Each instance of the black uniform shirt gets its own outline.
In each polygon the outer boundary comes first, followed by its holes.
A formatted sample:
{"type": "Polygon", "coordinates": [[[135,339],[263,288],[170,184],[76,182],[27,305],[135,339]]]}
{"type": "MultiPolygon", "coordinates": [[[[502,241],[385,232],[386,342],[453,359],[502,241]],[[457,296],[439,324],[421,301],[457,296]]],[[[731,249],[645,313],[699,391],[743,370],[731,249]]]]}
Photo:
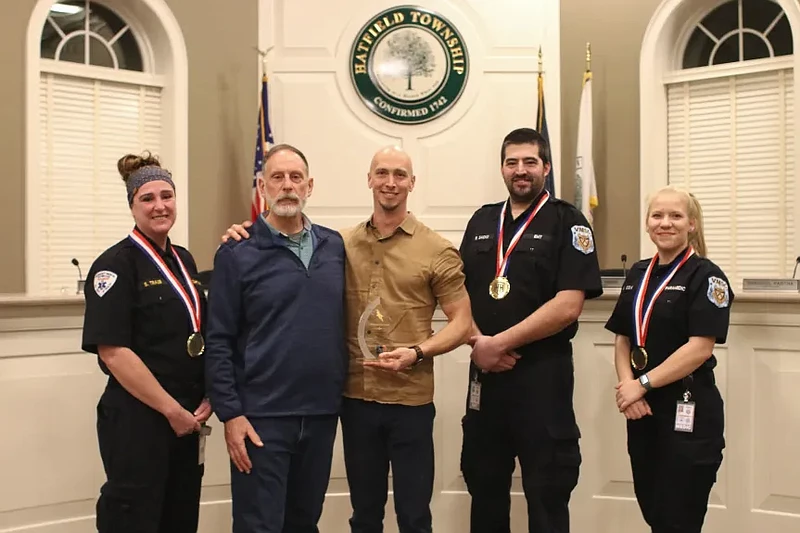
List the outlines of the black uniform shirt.
{"type": "MultiPolygon", "coordinates": [[[[510,293],[504,299],[496,300],[490,296],[489,285],[496,275],[498,229],[503,203],[485,205],[475,213],[468,223],[460,248],[466,276],[466,286],[470,295],[474,320],[484,335],[495,335],[519,323],[563,290],[583,290],[587,299],[596,298],[602,294],[602,286],[593,233],[584,215],[569,203],[550,197],[524,232],[510,256],[506,276],[510,283],[510,293]]],[[[575,336],[579,325],[575,322],[552,336],[521,347],[516,350],[521,356],[532,353],[571,354],[569,341],[575,336]]],[[[510,241],[539,201],[539,196],[526,211],[513,220],[509,204],[505,213],[503,253],[507,251],[510,241]]]]}
{"type": "MultiPolygon", "coordinates": [[[[730,307],[734,299],[734,294],[723,271],[710,260],[695,254],[679,269],[656,300],[651,315],[645,346],[648,356],[647,366],[641,372],[632,368],[635,377],[648,372],[660,364],[693,336],[715,337],[717,344],[726,342],[730,313],[730,307]]],[[[634,308],[637,291],[650,263],[649,259],[635,263],[627,275],[615,308],[605,327],[614,333],[629,337],[632,348],[637,345],[634,320],[634,308]]],[[[656,265],[650,278],[644,304],[648,303],[655,291],[675,264],[681,260],[686,249],[672,263],[665,265],[656,265]]],[[[701,368],[711,371],[716,365],[716,359],[713,355],[701,368]]]]}
{"type": "MultiPolygon", "coordinates": [[[[187,351],[187,341],[193,330],[188,310],[183,301],[150,258],[127,237],[100,255],[94,262],[87,276],[85,295],[86,302],[82,346],[83,350],[97,355],[99,345],[127,347],[137,354],[168,392],[179,399],[191,398],[192,402],[202,398],[204,364],[203,357],[190,357],[187,351]]],[[[205,331],[206,299],[197,278],[197,269],[192,255],[184,248],[168,243],[166,252],[150,242],[185,289],[186,283],[171,250],[178,253],[198,291],[201,303],[201,334],[205,331]]],[[[108,375],[108,370],[99,359],[100,368],[108,375]]],[[[184,407],[195,409],[197,405],[184,407]]]]}

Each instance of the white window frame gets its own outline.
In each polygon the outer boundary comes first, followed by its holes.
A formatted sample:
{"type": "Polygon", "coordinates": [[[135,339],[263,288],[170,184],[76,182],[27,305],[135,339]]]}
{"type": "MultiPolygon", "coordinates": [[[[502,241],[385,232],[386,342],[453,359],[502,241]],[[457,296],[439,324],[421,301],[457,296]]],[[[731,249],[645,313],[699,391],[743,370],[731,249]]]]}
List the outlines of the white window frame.
{"type": "MultiPolygon", "coordinates": [[[[800,86],[800,53],[781,57],[681,70],[683,53],[690,34],[701,20],[725,0],[666,0],[659,5],[646,30],[642,45],[640,59],[640,236],[640,257],[647,257],[655,253],[655,247],[644,230],[647,197],[654,191],[668,184],[667,101],[666,83],[750,73],[789,67],[793,68],[794,86],[800,86]]],[[[800,5],[794,0],[775,0],[784,12],[790,24],[795,51],[800,44],[800,5]]],[[[794,120],[794,154],[800,154],[800,120],[794,120]]],[[[794,197],[800,209],[800,164],[795,169],[795,186],[794,197]]],[[[794,247],[800,256],[800,228],[796,228],[794,247]]],[[[800,217],[796,217],[796,224],[800,224],[800,217]]]]}
{"type": "Polygon", "coordinates": [[[26,293],[30,295],[40,294],[42,290],[37,274],[41,265],[39,233],[35,229],[38,221],[43,215],[38,201],[42,180],[39,161],[40,134],[39,109],[40,76],[43,71],[96,79],[162,86],[162,114],[163,118],[161,160],[171,171],[175,179],[178,216],[171,233],[171,240],[189,248],[188,155],[188,58],[184,39],[178,22],[164,0],[92,0],[117,13],[132,28],[141,50],[145,73],[92,66],[40,58],[40,45],[42,30],[54,0],[38,0],[29,20],[26,37],[26,154],[25,175],[26,205],[25,228],[25,275],[26,293]]]}

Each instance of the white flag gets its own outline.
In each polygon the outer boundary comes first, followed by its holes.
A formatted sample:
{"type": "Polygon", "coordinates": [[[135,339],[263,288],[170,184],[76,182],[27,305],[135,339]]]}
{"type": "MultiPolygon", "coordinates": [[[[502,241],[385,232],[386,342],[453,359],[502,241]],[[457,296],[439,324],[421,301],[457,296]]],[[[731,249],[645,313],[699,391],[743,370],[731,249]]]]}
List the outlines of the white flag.
{"type": "Polygon", "coordinates": [[[576,191],[575,204],[592,225],[593,221],[592,211],[599,204],[596,186],[593,160],[592,121],[592,94],[591,87],[592,75],[590,71],[584,75],[583,87],[580,104],[576,159],[575,191],[576,191]]]}

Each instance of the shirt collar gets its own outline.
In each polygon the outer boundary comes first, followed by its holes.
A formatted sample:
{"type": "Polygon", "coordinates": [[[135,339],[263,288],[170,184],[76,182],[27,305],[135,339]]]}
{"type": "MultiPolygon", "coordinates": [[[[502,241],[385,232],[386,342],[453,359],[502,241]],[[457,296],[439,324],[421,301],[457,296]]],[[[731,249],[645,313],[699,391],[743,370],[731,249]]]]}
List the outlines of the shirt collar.
{"type": "MultiPolygon", "coordinates": [[[[261,217],[270,231],[275,237],[281,235],[285,237],[289,236],[279,231],[275,228],[267,221],[266,214],[262,214],[261,217]]],[[[303,224],[303,228],[300,233],[302,235],[312,230],[312,224],[309,218],[303,213],[302,216],[303,224]]]]}
{"type": "Polygon", "coordinates": [[[541,199],[547,189],[543,188],[541,192],[535,197],[527,209],[523,212],[515,219],[512,214],[511,205],[511,201],[510,197],[505,201],[506,207],[506,221],[513,222],[521,220],[525,220],[541,199]]]}
{"type": "MultiPolygon", "coordinates": [[[[403,221],[397,228],[401,230],[409,236],[413,235],[417,227],[418,223],[417,219],[415,217],[411,212],[407,212],[407,214],[403,221]]],[[[368,228],[375,229],[372,216],[366,221],[366,227],[368,228]]]]}
{"type": "Polygon", "coordinates": [[[167,238],[165,249],[163,249],[151,239],[135,225],[135,228],[141,236],[145,238],[155,251],[161,256],[167,258],[171,258],[172,256],[171,239],[167,238]]]}

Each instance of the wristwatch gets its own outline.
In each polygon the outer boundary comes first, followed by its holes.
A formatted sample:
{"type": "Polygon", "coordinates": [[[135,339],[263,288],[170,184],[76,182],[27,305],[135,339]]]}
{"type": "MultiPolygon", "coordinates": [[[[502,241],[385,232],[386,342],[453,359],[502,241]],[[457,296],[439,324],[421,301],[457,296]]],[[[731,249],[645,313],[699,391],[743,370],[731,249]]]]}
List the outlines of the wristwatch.
{"type": "Polygon", "coordinates": [[[652,388],[652,386],[648,377],[647,374],[644,374],[640,376],[638,380],[644,388],[646,392],[649,392],[652,388]]]}
{"type": "Polygon", "coordinates": [[[417,345],[411,347],[415,352],[417,356],[416,360],[412,363],[412,367],[420,363],[424,358],[424,354],[420,347],[417,345]]]}

